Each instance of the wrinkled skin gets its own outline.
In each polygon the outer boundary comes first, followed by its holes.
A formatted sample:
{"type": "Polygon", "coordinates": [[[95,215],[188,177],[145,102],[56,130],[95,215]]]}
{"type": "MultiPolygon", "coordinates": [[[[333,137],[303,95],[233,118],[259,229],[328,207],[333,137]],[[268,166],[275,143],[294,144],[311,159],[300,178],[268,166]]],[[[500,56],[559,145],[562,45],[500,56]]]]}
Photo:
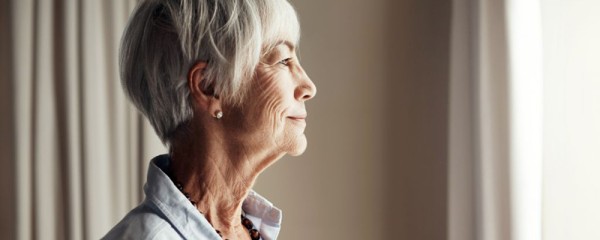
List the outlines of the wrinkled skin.
{"type": "Polygon", "coordinates": [[[302,154],[306,148],[307,142],[304,132],[307,113],[304,103],[316,94],[316,87],[304,71],[296,57],[292,44],[280,44],[269,54],[265,57],[257,67],[255,77],[249,87],[248,93],[243,105],[226,112],[226,117],[229,113],[230,118],[224,120],[231,126],[230,137],[252,147],[265,150],[269,149],[274,153],[287,153],[294,156],[302,154]]]}

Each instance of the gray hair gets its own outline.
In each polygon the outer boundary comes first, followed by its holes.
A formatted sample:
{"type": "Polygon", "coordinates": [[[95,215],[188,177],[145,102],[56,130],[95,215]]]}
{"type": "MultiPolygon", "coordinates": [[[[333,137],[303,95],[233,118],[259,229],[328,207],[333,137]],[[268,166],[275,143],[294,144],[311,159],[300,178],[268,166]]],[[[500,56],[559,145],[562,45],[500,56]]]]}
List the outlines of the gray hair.
{"type": "Polygon", "coordinates": [[[187,84],[187,75],[190,68],[199,61],[207,61],[208,65],[204,71],[203,88],[209,89],[223,101],[233,104],[240,104],[244,99],[243,87],[247,79],[253,78],[254,71],[262,56],[270,51],[279,41],[288,40],[299,42],[299,25],[295,11],[286,0],[141,0],[132,14],[122,37],[120,51],[120,71],[122,85],[129,98],[139,110],[145,115],[164,144],[169,144],[170,138],[179,126],[191,119],[194,114],[189,100],[190,90],[187,84]]]}

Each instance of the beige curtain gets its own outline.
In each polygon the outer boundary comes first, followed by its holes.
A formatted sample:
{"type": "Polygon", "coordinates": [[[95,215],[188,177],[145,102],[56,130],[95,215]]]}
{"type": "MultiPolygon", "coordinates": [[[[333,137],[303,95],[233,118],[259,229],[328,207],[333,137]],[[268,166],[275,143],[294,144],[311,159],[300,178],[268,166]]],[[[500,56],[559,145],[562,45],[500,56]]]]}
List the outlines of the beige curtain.
{"type": "Polygon", "coordinates": [[[74,0],[16,0],[3,3],[8,14],[3,14],[3,35],[7,34],[8,54],[3,54],[3,59],[12,64],[5,72],[10,73],[9,78],[3,80],[3,93],[7,92],[13,106],[1,109],[13,117],[6,125],[12,132],[1,135],[12,142],[12,152],[2,161],[11,167],[1,171],[12,172],[15,186],[6,198],[6,202],[15,201],[10,216],[3,216],[3,229],[11,238],[24,239],[98,239],[113,226],[127,211],[138,203],[142,196],[141,187],[144,181],[147,161],[154,155],[165,151],[153,132],[136,111],[126,100],[120,86],[117,63],[117,52],[120,36],[128,16],[134,6],[135,0],[78,1],[74,0]]]}
{"type": "Polygon", "coordinates": [[[448,238],[452,240],[480,239],[485,240],[539,240],[542,236],[542,122],[543,94],[540,3],[536,0],[454,0],[451,29],[451,69],[449,114],[448,205],[448,238]]]}

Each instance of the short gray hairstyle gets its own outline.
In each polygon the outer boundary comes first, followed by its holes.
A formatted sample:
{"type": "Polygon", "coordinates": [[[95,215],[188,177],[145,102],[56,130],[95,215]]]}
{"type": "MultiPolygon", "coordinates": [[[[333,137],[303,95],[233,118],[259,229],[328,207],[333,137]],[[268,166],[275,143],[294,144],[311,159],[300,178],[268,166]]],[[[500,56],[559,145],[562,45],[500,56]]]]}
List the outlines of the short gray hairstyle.
{"type": "Polygon", "coordinates": [[[131,15],[121,41],[120,52],[120,72],[122,85],[127,95],[141,113],[145,115],[164,144],[169,144],[170,138],[179,126],[190,120],[194,115],[190,101],[190,90],[187,84],[187,74],[191,67],[199,61],[207,61],[208,65],[204,71],[203,87],[211,89],[222,101],[237,105],[244,100],[243,86],[248,79],[252,78],[256,67],[262,56],[270,51],[279,41],[288,40],[299,42],[299,26],[296,13],[287,0],[142,0],[131,15]]]}

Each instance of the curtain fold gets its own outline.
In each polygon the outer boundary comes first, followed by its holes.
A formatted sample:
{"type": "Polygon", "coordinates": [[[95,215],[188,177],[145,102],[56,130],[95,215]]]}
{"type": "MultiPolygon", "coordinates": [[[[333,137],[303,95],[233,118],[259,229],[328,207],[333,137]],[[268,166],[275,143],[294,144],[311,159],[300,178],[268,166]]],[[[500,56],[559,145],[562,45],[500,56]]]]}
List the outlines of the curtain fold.
{"type": "Polygon", "coordinates": [[[448,215],[449,219],[448,235],[451,240],[468,239],[497,240],[511,239],[518,240],[532,240],[541,239],[541,214],[542,128],[542,66],[540,10],[539,2],[532,0],[521,1],[511,0],[498,1],[484,0],[454,0],[451,47],[451,66],[449,148],[448,215]]]}
{"type": "Polygon", "coordinates": [[[134,0],[88,1],[64,0],[45,1],[23,0],[12,2],[12,27],[14,74],[14,115],[16,143],[16,227],[17,239],[98,239],[112,227],[124,214],[141,200],[146,165],[151,156],[165,151],[151,129],[139,113],[127,102],[120,86],[117,62],[119,41],[128,16],[135,4],[134,0]]]}
{"type": "Polygon", "coordinates": [[[13,39],[11,35],[2,33],[12,32],[13,20],[12,3],[8,1],[0,1],[0,102],[0,154],[0,167],[0,188],[3,192],[0,196],[0,231],[5,239],[14,239],[16,235],[14,220],[16,216],[15,205],[16,199],[14,195],[16,188],[16,178],[14,157],[16,152],[15,131],[14,126],[16,120],[12,117],[15,110],[14,101],[13,80],[13,69],[15,65],[12,58],[13,54],[13,39]]]}
{"type": "Polygon", "coordinates": [[[510,93],[509,97],[511,138],[510,139],[510,168],[511,210],[511,217],[512,239],[521,240],[542,240],[542,172],[543,150],[543,97],[543,67],[541,2],[537,0],[507,0],[507,13],[508,45],[509,79],[510,93]]]}
{"type": "Polygon", "coordinates": [[[449,63],[450,67],[448,115],[448,172],[447,191],[448,197],[447,208],[448,214],[447,239],[452,240],[476,240],[476,226],[475,189],[475,138],[475,127],[476,119],[474,115],[475,111],[475,86],[474,76],[476,72],[472,66],[475,62],[474,58],[475,50],[473,46],[476,42],[474,38],[475,34],[474,27],[476,5],[473,0],[453,0],[452,5],[452,16],[450,28],[450,56],[449,63]]]}

